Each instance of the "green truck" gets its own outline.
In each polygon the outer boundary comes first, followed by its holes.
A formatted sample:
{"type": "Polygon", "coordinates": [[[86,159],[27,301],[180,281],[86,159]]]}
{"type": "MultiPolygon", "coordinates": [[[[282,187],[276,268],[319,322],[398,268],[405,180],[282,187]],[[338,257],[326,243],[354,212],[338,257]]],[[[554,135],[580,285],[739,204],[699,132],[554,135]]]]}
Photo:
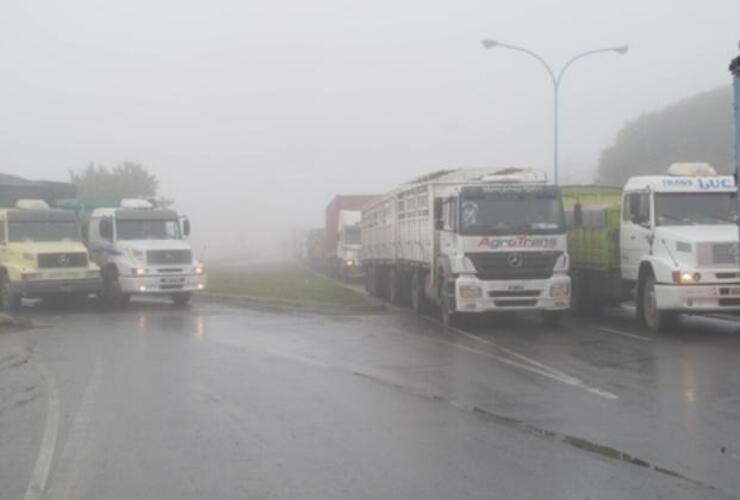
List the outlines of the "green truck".
{"type": "Polygon", "coordinates": [[[568,224],[568,247],[571,258],[572,306],[577,312],[598,313],[607,304],[635,300],[637,317],[650,329],[661,330],[671,326],[680,315],[740,311],[740,246],[738,242],[736,184],[732,176],[719,175],[710,164],[685,162],[672,164],[665,174],[637,176],[628,179],[623,189],[597,186],[569,186],[562,189],[568,224]]]}

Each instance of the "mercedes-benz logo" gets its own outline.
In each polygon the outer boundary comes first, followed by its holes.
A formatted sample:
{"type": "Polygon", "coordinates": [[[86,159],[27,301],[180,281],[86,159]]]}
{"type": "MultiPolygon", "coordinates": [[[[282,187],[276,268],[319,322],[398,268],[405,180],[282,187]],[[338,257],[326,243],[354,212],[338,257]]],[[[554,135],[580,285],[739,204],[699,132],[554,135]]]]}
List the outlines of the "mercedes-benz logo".
{"type": "Polygon", "coordinates": [[[522,266],[524,261],[522,254],[518,253],[511,253],[507,255],[507,263],[510,267],[517,268],[522,266]]]}
{"type": "Polygon", "coordinates": [[[64,254],[60,254],[57,258],[57,262],[58,262],[60,266],[66,266],[69,264],[70,260],[68,255],[64,254]]]}

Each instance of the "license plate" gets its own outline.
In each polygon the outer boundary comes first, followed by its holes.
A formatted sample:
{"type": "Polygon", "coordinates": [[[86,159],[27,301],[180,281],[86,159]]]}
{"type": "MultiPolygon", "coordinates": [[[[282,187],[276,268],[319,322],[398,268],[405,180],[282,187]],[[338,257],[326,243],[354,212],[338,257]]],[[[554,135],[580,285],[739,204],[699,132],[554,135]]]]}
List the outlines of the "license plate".
{"type": "Polygon", "coordinates": [[[170,284],[182,283],[184,282],[184,278],[163,278],[161,283],[170,284]]]}
{"type": "Polygon", "coordinates": [[[53,275],[53,278],[58,279],[62,279],[77,278],[81,277],[75,272],[58,272],[53,275]]]}
{"type": "Polygon", "coordinates": [[[725,288],[720,288],[719,292],[721,296],[740,296],[740,287],[729,287],[725,288]]]}

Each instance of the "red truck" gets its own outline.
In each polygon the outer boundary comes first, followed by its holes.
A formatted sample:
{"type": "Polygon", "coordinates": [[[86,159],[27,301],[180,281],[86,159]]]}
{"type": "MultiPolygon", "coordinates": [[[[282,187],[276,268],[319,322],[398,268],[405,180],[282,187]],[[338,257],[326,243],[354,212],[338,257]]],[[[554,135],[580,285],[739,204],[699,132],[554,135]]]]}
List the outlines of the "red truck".
{"type": "Polygon", "coordinates": [[[330,276],[344,280],[360,277],[362,273],[362,267],[359,258],[361,243],[359,226],[362,208],[376,199],[378,195],[336,195],[326,207],[325,216],[324,241],[324,268],[330,276]]]}

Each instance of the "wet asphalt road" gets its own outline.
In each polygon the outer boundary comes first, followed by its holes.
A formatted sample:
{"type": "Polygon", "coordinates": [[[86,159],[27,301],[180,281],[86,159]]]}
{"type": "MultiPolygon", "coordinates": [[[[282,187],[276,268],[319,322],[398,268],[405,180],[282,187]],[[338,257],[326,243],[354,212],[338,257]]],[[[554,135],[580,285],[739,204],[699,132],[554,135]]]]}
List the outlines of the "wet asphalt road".
{"type": "Polygon", "coordinates": [[[34,330],[0,334],[0,498],[5,499],[243,499],[441,499],[476,498],[519,499],[738,498],[740,487],[740,323],[703,319],[686,319],[681,329],[658,336],[644,331],[619,310],[598,321],[569,319],[559,330],[548,330],[533,317],[494,317],[455,331],[402,310],[355,316],[329,316],[262,312],[210,303],[199,303],[182,310],[163,302],[134,302],[127,311],[100,310],[93,306],[75,313],[28,307],[22,314],[34,319],[34,330]]]}

